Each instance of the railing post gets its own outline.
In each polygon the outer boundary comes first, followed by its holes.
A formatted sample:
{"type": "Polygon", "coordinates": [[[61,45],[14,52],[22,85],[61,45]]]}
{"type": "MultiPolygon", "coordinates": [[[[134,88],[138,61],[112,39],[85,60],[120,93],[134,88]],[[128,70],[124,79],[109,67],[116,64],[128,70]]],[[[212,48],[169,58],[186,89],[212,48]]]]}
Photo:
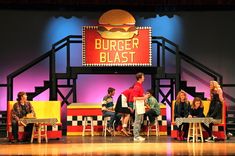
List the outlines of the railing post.
{"type": "Polygon", "coordinates": [[[56,78],[55,71],[56,73],[55,64],[55,47],[53,44],[52,51],[52,52],[50,56],[50,64],[49,62],[50,66],[50,78],[51,82],[50,93],[50,100],[56,100],[57,98],[57,92],[56,88],[57,88],[56,82],[56,78]]]}
{"type": "Polygon", "coordinates": [[[162,42],[162,72],[165,73],[165,40],[163,37],[162,42]]]}
{"type": "Polygon", "coordinates": [[[13,78],[11,77],[7,77],[7,101],[12,101],[13,99],[13,78]]]}
{"type": "MultiPolygon", "coordinates": [[[[67,56],[67,60],[66,63],[67,61],[66,70],[67,75],[69,73],[70,75],[70,36],[68,36],[67,39],[67,44],[66,42],[67,46],[66,44],[67,48],[67,52],[66,50],[67,54],[66,52],[67,56]]],[[[67,79],[67,84],[70,85],[70,79],[67,79]]]]}
{"type": "Polygon", "coordinates": [[[70,39],[68,36],[67,41],[67,64],[66,69],[68,74],[70,67],[69,69],[70,65],[70,39]]]}
{"type": "Polygon", "coordinates": [[[160,67],[161,60],[160,56],[161,58],[160,51],[160,46],[161,45],[157,44],[157,67],[160,67]]]}
{"type": "Polygon", "coordinates": [[[181,73],[181,61],[179,53],[179,48],[180,47],[176,46],[176,84],[175,82],[176,86],[176,93],[178,93],[180,89],[180,85],[181,75],[180,77],[181,73]]]}
{"type": "Polygon", "coordinates": [[[73,79],[73,102],[77,102],[77,98],[76,85],[76,79],[73,79]]]}

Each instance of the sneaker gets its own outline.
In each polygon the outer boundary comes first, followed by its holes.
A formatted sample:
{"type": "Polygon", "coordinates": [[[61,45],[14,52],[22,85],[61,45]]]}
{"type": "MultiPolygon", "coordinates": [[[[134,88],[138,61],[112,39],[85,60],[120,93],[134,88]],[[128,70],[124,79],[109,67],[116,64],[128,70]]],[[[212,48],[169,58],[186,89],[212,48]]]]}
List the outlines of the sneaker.
{"type": "Polygon", "coordinates": [[[209,142],[208,141],[212,140],[212,137],[207,137],[209,138],[205,139],[205,142],[209,142]]]}
{"type": "Polygon", "coordinates": [[[200,142],[202,141],[201,138],[199,138],[195,141],[200,142]]]}
{"type": "Polygon", "coordinates": [[[214,140],[214,142],[217,138],[217,137],[212,135],[212,140],[214,140]]]}
{"type": "Polygon", "coordinates": [[[140,136],[137,137],[134,137],[134,141],[144,141],[146,139],[140,136]]]}
{"type": "Polygon", "coordinates": [[[208,137],[208,138],[204,140],[207,142],[214,142],[216,141],[212,138],[214,137],[208,137]]]}
{"type": "Polygon", "coordinates": [[[227,135],[227,139],[229,139],[234,135],[232,133],[228,132],[227,135]]]}

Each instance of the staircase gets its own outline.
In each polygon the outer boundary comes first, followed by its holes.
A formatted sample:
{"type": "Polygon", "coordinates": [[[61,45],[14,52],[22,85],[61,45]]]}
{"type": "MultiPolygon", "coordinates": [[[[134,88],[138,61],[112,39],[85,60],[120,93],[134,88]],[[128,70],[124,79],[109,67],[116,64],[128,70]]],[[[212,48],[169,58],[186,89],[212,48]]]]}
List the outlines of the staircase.
{"type": "Polygon", "coordinates": [[[7,111],[0,111],[0,138],[6,137],[7,135],[6,131],[7,133],[7,131],[6,127],[7,128],[6,124],[7,122],[7,111]]]}
{"type": "Polygon", "coordinates": [[[235,134],[235,103],[234,105],[229,107],[227,110],[227,119],[226,117],[227,121],[227,132],[229,132],[233,134],[234,136],[235,134]]]}
{"type": "Polygon", "coordinates": [[[44,81],[44,86],[39,86],[41,87],[37,86],[39,87],[35,87],[35,92],[27,92],[28,100],[33,100],[33,98],[37,96],[46,90],[50,88],[51,82],[49,81],[44,81]]]}

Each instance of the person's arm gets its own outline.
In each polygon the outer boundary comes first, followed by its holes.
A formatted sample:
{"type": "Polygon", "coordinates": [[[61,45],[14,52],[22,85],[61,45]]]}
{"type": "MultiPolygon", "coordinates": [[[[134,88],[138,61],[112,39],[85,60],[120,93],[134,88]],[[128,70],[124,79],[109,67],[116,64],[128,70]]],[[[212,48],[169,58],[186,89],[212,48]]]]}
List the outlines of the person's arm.
{"type": "Polygon", "coordinates": [[[18,105],[14,104],[12,110],[11,115],[13,120],[14,120],[18,121],[20,119],[17,106],[18,105]]]}
{"type": "Polygon", "coordinates": [[[224,102],[223,93],[222,89],[220,87],[217,92],[218,92],[219,98],[222,103],[224,102]]]}
{"type": "Polygon", "coordinates": [[[133,92],[133,99],[134,101],[139,100],[145,100],[149,97],[148,96],[147,94],[143,95],[144,94],[140,92],[142,92],[140,87],[138,86],[136,87],[134,87],[133,92]]]}
{"type": "Polygon", "coordinates": [[[190,106],[188,118],[192,118],[192,112],[193,110],[190,106]]]}
{"type": "Polygon", "coordinates": [[[203,113],[204,109],[205,108],[199,108],[199,113],[198,117],[205,117],[203,113]]]}
{"type": "Polygon", "coordinates": [[[185,114],[186,119],[189,115],[190,109],[190,103],[188,102],[186,103],[185,114]]]}
{"type": "Polygon", "coordinates": [[[107,111],[108,109],[106,107],[107,102],[108,101],[104,100],[102,102],[102,111],[107,111]]]}
{"type": "Polygon", "coordinates": [[[178,110],[179,104],[178,105],[175,101],[174,108],[174,119],[178,118],[179,117],[180,117],[178,110]]]}
{"type": "Polygon", "coordinates": [[[161,114],[160,108],[160,105],[156,99],[156,102],[154,106],[158,116],[159,115],[161,114]]]}
{"type": "Polygon", "coordinates": [[[158,102],[155,97],[152,96],[150,99],[150,103],[154,104],[152,106],[154,107],[149,109],[153,109],[157,114],[158,115],[160,115],[160,106],[158,102]]]}
{"type": "Polygon", "coordinates": [[[29,102],[30,113],[34,116],[32,117],[36,117],[36,114],[33,107],[31,103],[29,102]]]}

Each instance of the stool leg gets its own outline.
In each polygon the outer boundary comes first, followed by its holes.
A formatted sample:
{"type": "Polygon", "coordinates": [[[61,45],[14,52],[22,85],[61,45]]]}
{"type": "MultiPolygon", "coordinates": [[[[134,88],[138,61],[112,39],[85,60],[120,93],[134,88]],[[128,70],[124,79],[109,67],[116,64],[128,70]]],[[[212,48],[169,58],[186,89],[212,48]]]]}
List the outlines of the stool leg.
{"type": "Polygon", "coordinates": [[[44,125],[44,131],[45,139],[46,143],[48,143],[47,132],[47,125],[44,125]]]}
{"type": "Polygon", "coordinates": [[[196,142],[198,142],[198,135],[199,131],[198,133],[199,127],[198,123],[195,123],[196,127],[195,129],[196,131],[196,142]]]}
{"type": "Polygon", "coordinates": [[[201,142],[204,142],[203,136],[201,123],[199,123],[199,127],[201,139],[201,142]]]}
{"type": "Polygon", "coordinates": [[[189,142],[189,138],[190,138],[192,131],[191,133],[192,127],[192,123],[189,123],[189,128],[188,133],[187,142],[189,142]]]}
{"type": "Polygon", "coordinates": [[[155,121],[156,136],[159,136],[159,124],[157,118],[155,121]]]}
{"type": "Polygon", "coordinates": [[[147,134],[148,137],[150,135],[150,131],[151,127],[152,126],[148,125],[147,134]]]}
{"type": "Polygon", "coordinates": [[[94,131],[93,118],[91,118],[91,135],[94,136],[94,131]]]}
{"type": "Polygon", "coordinates": [[[31,141],[29,142],[33,143],[34,135],[36,129],[36,125],[34,123],[33,126],[31,137],[31,141]]]}
{"type": "Polygon", "coordinates": [[[195,123],[193,123],[193,142],[195,142],[195,123]]]}
{"type": "Polygon", "coordinates": [[[147,118],[147,136],[151,135],[150,134],[151,128],[150,122],[148,116],[147,116],[146,120],[147,118]]]}
{"type": "Polygon", "coordinates": [[[107,125],[107,119],[104,119],[103,134],[106,138],[107,125]]]}
{"type": "Polygon", "coordinates": [[[42,125],[40,123],[38,126],[38,143],[41,143],[41,131],[42,125]]]}
{"type": "Polygon", "coordinates": [[[83,125],[83,129],[82,136],[85,136],[85,131],[87,122],[86,124],[86,122],[87,118],[85,116],[84,118],[83,125]]]}
{"type": "Polygon", "coordinates": [[[112,136],[115,136],[115,124],[116,120],[114,120],[112,127],[113,128],[113,132],[112,136]]]}

